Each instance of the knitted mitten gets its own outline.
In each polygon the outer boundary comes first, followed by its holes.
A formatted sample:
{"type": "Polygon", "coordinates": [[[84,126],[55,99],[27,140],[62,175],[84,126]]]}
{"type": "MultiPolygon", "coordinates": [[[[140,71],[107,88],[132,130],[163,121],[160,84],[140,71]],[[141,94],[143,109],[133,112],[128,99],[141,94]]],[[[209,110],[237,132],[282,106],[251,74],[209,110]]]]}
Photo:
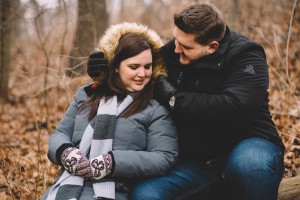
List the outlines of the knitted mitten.
{"type": "Polygon", "coordinates": [[[63,152],[61,156],[61,162],[65,170],[69,173],[73,175],[82,176],[87,176],[91,175],[91,172],[90,163],[87,157],[83,154],[81,150],[75,147],[67,147],[63,152]]]}
{"type": "Polygon", "coordinates": [[[113,160],[111,155],[109,154],[101,154],[101,155],[91,160],[90,159],[90,164],[92,171],[92,179],[97,180],[99,180],[110,174],[112,170],[113,160]]]}

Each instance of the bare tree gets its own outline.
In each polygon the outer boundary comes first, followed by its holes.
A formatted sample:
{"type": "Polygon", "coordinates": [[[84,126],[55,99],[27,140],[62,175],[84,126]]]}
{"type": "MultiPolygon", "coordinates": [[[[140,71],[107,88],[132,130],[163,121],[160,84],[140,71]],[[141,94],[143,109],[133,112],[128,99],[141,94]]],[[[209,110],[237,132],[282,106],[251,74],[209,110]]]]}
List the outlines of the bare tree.
{"type": "Polygon", "coordinates": [[[70,54],[70,60],[69,69],[65,72],[68,76],[72,77],[80,75],[85,74],[85,67],[86,59],[89,54],[94,48],[98,42],[98,38],[103,34],[108,24],[108,15],[106,11],[106,0],[78,0],[78,16],[77,29],[73,43],[73,49],[70,54]]]}
{"type": "Polygon", "coordinates": [[[10,60],[10,50],[11,32],[12,23],[11,25],[11,19],[12,13],[11,15],[12,2],[9,0],[1,0],[0,5],[0,58],[0,101],[5,103],[8,99],[8,80],[9,76],[10,60]]]}

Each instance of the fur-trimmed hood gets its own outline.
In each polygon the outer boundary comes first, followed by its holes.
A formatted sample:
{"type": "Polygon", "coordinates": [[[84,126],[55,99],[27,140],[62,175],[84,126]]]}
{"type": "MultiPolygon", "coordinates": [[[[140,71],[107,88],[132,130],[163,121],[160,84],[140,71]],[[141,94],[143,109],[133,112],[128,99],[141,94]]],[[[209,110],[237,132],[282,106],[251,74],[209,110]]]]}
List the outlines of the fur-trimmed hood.
{"type": "MultiPolygon", "coordinates": [[[[96,50],[104,52],[105,56],[110,64],[112,60],[115,52],[115,51],[118,46],[120,38],[128,33],[136,33],[140,34],[146,38],[149,44],[152,48],[154,52],[156,60],[155,61],[153,71],[153,78],[157,78],[158,75],[162,74],[167,76],[166,69],[163,63],[162,57],[159,53],[160,49],[163,45],[163,43],[160,37],[157,33],[146,26],[141,24],[124,22],[125,23],[116,24],[111,26],[106,30],[104,34],[100,39],[100,41],[96,50]]],[[[98,80],[103,80],[105,74],[101,74],[98,80]]]]}

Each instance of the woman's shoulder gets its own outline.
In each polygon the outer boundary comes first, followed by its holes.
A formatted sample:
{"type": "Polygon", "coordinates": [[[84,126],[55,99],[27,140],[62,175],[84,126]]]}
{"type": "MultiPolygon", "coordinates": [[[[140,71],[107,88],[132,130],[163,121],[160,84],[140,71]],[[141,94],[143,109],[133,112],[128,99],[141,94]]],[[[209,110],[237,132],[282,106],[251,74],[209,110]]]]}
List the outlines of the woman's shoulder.
{"type": "Polygon", "coordinates": [[[154,99],[150,101],[150,103],[144,111],[145,114],[147,115],[151,115],[155,113],[157,114],[155,115],[169,115],[169,111],[157,101],[154,99]]]}
{"type": "Polygon", "coordinates": [[[75,94],[74,98],[75,100],[81,102],[79,101],[84,101],[88,98],[88,94],[87,91],[90,90],[92,83],[90,83],[79,87],[75,94]]]}
{"type": "Polygon", "coordinates": [[[143,111],[136,114],[131,117],[137,120],[146,126],[150,126],[154,122],[160,121],[163,119],[171,119],[170,112],[163,106],[155,100],[151,100],[149,105],[143,111]]]}
{"type": "Polygon", "coordinates": [[[150,106],[153,106],[151,107],[158,109],[156,108],[163,107],[157,100],[153,99],[152,98],[150,102],[150,106]]]}

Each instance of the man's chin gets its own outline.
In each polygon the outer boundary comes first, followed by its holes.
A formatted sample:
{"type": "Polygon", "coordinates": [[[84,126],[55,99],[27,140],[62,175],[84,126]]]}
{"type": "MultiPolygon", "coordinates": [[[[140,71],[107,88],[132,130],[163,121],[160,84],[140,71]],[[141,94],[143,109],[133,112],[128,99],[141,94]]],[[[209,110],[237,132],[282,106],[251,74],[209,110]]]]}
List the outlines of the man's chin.
{"type": "Polygon", "coordinates": [[[190,60],[186,59],[185,59],[182,57],[181,56],[179,61],[182,65],[186,65],[191,63],[190,60]]]}

